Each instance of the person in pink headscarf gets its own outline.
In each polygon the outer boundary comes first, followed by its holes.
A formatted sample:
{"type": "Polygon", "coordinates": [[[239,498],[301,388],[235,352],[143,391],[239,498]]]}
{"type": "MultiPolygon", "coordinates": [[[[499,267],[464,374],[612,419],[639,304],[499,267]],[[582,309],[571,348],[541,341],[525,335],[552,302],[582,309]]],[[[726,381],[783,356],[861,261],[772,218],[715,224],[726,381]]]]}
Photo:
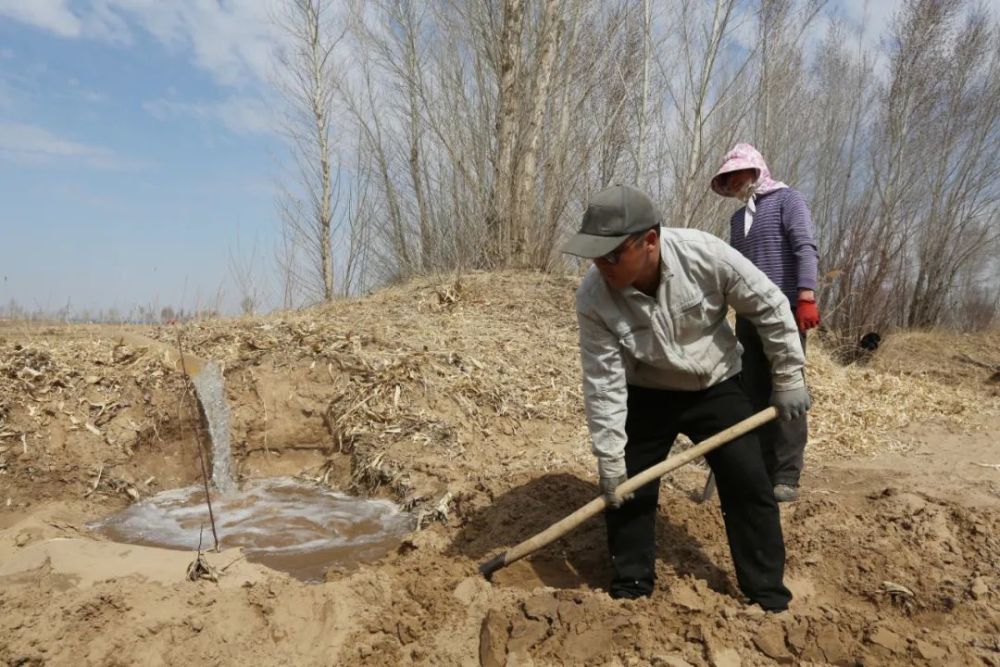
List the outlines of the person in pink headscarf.
{"type": "MultiPolygon", "coordinates": [[[[779,287],[789,300],[799,331],[803,351],[806,344],[806,332],[820,324],[816,295],[818,255],[809,208],[802,194],[784,183],[773,179],[762,155],[751,144],[739,143],[724,156],[721,165],[711,181],[712,190],[721,196],[736,198],[745,204],[731,217],[730,244],[757,266],[779,287]]],[[[774,485],[775,498],[780,502],[789,502],[798,498],[808,432],[805,414],[795,420],[773,422],[763,428],[760,437],[769,474],[774,485]]],[[[770,367],[756,330],[748,320],[737,317],[736,334],[743,348],[743,381],[757,410],[764,409],[768,404],[772,388],[770,367]]]]}

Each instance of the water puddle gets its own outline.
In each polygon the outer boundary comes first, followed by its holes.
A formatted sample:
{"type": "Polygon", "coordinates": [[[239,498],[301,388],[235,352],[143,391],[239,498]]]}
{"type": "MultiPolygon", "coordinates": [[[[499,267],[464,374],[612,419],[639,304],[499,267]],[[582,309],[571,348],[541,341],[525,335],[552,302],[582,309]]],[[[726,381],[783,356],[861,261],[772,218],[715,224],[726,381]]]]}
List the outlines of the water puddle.
{"type": "MultiPolygon", "coordinates": [[[[403,536],[413,528],[412,517],[389,501],[353,497],[287,477],[249,480],[242,490],[223,495],[211,495],[221,548],[243,547],[248,559],[310,582],[321,582],[329,568],[349,569],[358,563],[376,559],[397,546],[403,536]]],[[[90,527],[117,542],[194,551],[198,546],[200,529],[203,525],[202,549],[212,548],[212,538],[203,486],[193,486],[165,491],[135,504],[119,513],[94,523],[90,527]]]]}

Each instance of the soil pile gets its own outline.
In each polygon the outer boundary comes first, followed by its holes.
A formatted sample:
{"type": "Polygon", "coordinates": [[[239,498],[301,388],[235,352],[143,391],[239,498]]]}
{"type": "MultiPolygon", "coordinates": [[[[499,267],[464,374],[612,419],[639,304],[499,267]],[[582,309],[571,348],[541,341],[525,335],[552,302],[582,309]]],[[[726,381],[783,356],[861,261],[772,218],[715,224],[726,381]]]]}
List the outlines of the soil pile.
{"type": "Polygon", "coordinates": [[[148,494],[196,482],[199,421],[184,380],[165,366],[155,348],[123,344],[110,327],[0,327],[0,660],[10,664],[385,664],[622,664],[626,665],[887,664],[1000,664],[1000,453],[994,443],[1000,406],[989,366],[1000,363],[996,333],[963,340],[967,348],[944,336],[889,338],[871,359],[844,368],[818,345],[811,346],[809,374],[816,400],[803,499],[782,509],[788,552],[787,581],[797,596],[789,612],[772,617],[743,604],[734,582],[717,504],[692,502],[705,471],[692,465],[663,480],[659,524],[658,590],[651,600],[613,602],[603,591],[609,569],[600,518],[486,581],[476,574],[477,563],[543,529],[597,495],[580,394],[573,298],[575,278],[506,272],[420,280],[365,298],[268,318],[133,330],[223,365],[238,474],[242,479],[283,474],[361,494],[390,497],[417,513],[422,527],[376,564],[330,569],[323,585],[308,585],[225,553],[212,558],[217,581],[186,578],[194,553],[166,552],[163,557],[102,541],[83,526],[148,494]],[[80,565],[117,559],[122,566],[110,574],[80,565]],[[75,549],[92,561],[64,557],[75,549]]]}

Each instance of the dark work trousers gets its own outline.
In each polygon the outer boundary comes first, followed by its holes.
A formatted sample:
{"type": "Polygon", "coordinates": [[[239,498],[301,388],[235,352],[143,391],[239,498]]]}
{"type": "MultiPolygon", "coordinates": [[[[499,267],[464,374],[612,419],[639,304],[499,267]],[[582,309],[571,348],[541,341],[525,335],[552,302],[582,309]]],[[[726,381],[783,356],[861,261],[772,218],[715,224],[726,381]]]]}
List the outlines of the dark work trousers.
{"type": "MultiPolygon", "coordinates": [[[[798,485],[804,465],[804,451],[808,437],[808,427],[806,415],[793,420],[776,420],[762,426],[758,431],[767,472],[773,484],[798,485]]],[[[736,321],[736,335],[743,347],[742,364],[742,378],[755,412],[765,409],[769,405],[772,391],[771,368],[755,326],[748,320],[738,317],[736,321]]],[[[806,345],[805,336],[800,331],[800,338],[804,352],[806,345]]]]}
{"type": "MultiPolygon", "coordinates": [[[[787,607],[791,594],[783,583],[785,551],[778,509],[755,433],[750,433],[709,453],[706,458],[715,475],[731,554],[740,588],[751,599],[765,609],[781,610],[787,607]]],[[[750,416],[752,412],[751,404],[737,377],[701,391],[676,391],[649,389],[630,385],[628,390],[625,457],[628,476],[633,476],[666,458],[678,433],[684,433],[694,441],[699,442],[750,416]]],[[[617,510],[610,509],[605,513],[613,573],[610,592],[613,597],[633,597],[652,594],[655,577],[655,533],[659,480],[654,480],[637,490],[634,498],[617,510]]]]}

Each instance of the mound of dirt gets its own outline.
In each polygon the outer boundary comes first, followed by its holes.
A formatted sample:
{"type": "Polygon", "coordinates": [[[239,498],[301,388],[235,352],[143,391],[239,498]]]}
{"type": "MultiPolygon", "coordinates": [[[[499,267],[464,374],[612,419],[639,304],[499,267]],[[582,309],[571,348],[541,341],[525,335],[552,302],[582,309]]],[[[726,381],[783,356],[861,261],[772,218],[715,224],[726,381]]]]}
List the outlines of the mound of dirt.
{"type": "Polygon", "coordinates": [[[133,330],[224,365],[234,450],[241,478],[287,474],[360,494],[388,496],[415,511],[421,527],[380,562],[330,570],[325,584],[309,585],[240,560],[213,560],[219,582],[186,577],[195,554],[102,544],[84,525],[148,494],[196,482],[199,418],[184,380],[165,366],[155,350],[121,343],[117,330],[103,327],[0,327],[0,662],[11,664],[434,664],[756,665],[779,664],[1000,665],[1000,471],[994,433],[1000,426],[1000,399],[974,363],[995,364],[996,333],[963,340],[891,338],[868,363],[840,367],[820,345],[810,347],[808,376],[816,398],[803,498],[782,510],[788,554],[787,581],[796,596],[789,612],[771,616],[743,603],[735,584],[717,503],[693,503],[705,472],[695,464],[674,472],[661,485],[656,593],[648,600],[618,602],[603,592],[609,573],[603,520],[597,519],[485,581],[476,565],[543,529],[597,495],[580,394],[573,295],[577,279],[530,273],[475,274],[428,278],[359,299],[263,318],[133,330]]]}
{"type": "Polygon", "coordinates": [[[916,331],[901,333],[888,337],[872,360],[872,366],[882,372],[900,373],[908,377],[933,379],[939,385],[968,387],[972,389],[985,390],[994,397],[1000,395],[1000,331],[990,331],[973,334],[916,331]]]}

